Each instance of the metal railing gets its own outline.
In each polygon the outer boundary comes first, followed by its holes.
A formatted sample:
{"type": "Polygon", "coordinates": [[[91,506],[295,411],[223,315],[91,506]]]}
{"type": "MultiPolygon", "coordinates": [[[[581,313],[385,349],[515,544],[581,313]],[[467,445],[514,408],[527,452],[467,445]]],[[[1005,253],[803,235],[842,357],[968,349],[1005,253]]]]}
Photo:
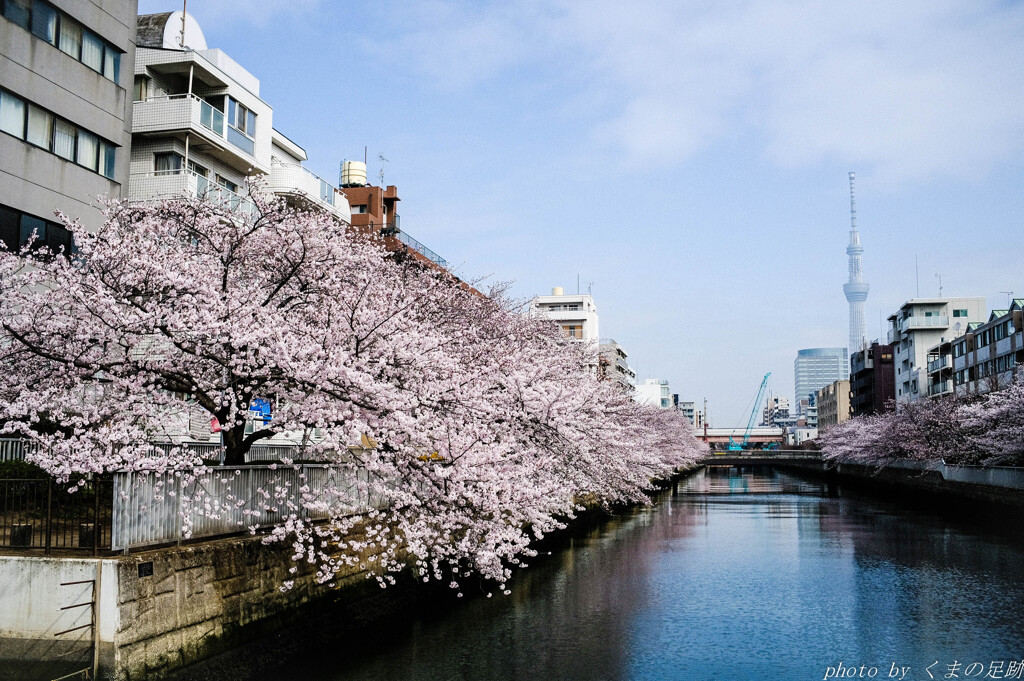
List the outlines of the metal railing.
{"type": "Polygon", "coordinates": [[[900,329],[904,331],[916,328],[924,328],[949,327],[949,318],[946,316],[935,315],[931,316],[913,316],[900,320],[900,329]]]}
{"type": "Polygon", "coordinates": [[[5,461],[17,461],[26,459],[26,453],[32,453],[37,450],[37,445],[17,438],[0,438],[0,462],[5,461]]]}
{"type": "Polygon", "coordinates": [[[41,549],[48,554],[54,549],[91,551],[94,555],[109,546],[112,509],[112,480],[104,477],[83,480],[81,484],[57,483],[51,478],[0,479],[0,546],[27,549],[41,549]]]}
{"type": "Polygon", "coordinates": [[[129,178],[129,192],[133,199],[143,200],[192,196],[208,199],[229,209],[246,213],[255,213],[256,207],[252,201],[192,170],[179,168],[170,170],[141,173],[133,173],[129,178]]]}
{"type": "Polygon", "coordinates": [[[366,470],[352,466],[315,465],[219,467],[209,469],[197,477],[187,478],[180,475],[143,472],[114,473],[114,502],[111,549],[127,551],[131,548],[249,531],[270,526],[294,514],[298,518],[314,520],[324,519],[331,515],[352,515],[385,507],[385,499],[369,493],[369,475],[366,470]]]}
{"type": "Polygon", "coordinates": [[[385,227],[384,233],[395,237],[401,242],[440,266],[444,268],[448,268],[448,261],[414,238],[405,232],[395,226],[385,227]]]}

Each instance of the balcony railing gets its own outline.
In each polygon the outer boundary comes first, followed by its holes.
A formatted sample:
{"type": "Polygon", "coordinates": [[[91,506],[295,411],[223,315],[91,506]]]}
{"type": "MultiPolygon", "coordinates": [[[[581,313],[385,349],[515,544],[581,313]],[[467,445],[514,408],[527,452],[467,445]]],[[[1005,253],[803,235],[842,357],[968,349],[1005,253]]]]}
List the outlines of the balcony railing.
{"type": "Polygon", "coordinates": [[[900,330],[905,331],[923,328],[937,328],[949,326],[949,318],[946,316],[914,316],[901,320],[900,325],[900,330]]]}
{"type": "Polygon", "coordinates": [[[252,214],[256,209],[252,201],[190,170],[174,170],[132,174],[129,178],[129,195],[132,200],[146,200],[188,197],[206,198],[231,210],[252,214]]]}
{"type": "Polygon", "coordinates": [[[934,384],[930,384],[928,392],[929,396],[933,396],[945,394],[952,392],[952,380],[945,380],[934,384]]]}
{"type": "Polygon", "coordinates": [[[133,107],[133,133],[140,133],[190,129],[205,135],[214,140],[230,142],[231,146],[250,157],[255,156],[255,145],[253,140],[227,123],[224,113],[206,101],[193,94],[183,93],[148,98],[142,101],[135,101],[133,107]]]}
{"type": "Polygon", "coordinates": [[[943,357],[928,362],[928,372],[932,373],[951,366],[951,360],[949,356],[943,356],[943,357]]]}
{"type": "Polygon", "coordinates": [[[273,161],[271,168],[271,172],[266,185],[268,190],[276,194],[289,195],[298,195],[307,201],[323,208],[347,222],[352,221],[347,199],[332,185],[300,164],[280,161],[273,161]]]}

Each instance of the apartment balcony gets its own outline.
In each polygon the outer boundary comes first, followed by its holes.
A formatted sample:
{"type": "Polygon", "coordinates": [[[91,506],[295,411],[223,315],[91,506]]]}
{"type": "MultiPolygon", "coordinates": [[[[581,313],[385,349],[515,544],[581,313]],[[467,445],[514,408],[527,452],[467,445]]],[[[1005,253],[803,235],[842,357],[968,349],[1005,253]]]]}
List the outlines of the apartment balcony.
{"type": "Polygon", "coordinates": [[[223,187],[192,171],[175,170],[133,174],[129,178],[129,198],[134,201],[149,201],[184,197],[197,198],[206,198],[229,209],[248,213],[255,212],[255,206],[251,200],[223,187]]]}
{"type": "Polygon", "coordinates": [[[190,147],[196,151],[211,155],[247,175],[250,169],[266,173],[270,170],[255,159],[255,141],[227,123],[224,113],[206,101],[192,94],[174,94],[133,102],[132,132],[136,135],[189,137],[190,147]]]}
{"type": "Polygon", "coordinates": [[[929,385],[928,392],[929,397],[939,396],[940,395],[951,394],[953,391],[953,387],[952,380],[948,379],[929,385]]]}
{"type": "Polygon", "coordinates": [[[299,164],[295,163],[272,161],[270,175],[266,182],[266,189],[275,194],[298,199],[308,205],[324,209],[337,218],[351,224],[350,206],[347,199],[343,193],[311,171],[299,164]]]}
{"type": "Polygon", "coordinates": [[[928,362],[928,373],[934,373],[947,368],[951,368],[951,359],[948,355],[928,362]]]}
{"type": "Polygon", "coordinates": [[[935,330],[949,327],[949,318],[946,316],[914,316],[900,320],[899,325],[902,332],[917,330],[935,330]]]}

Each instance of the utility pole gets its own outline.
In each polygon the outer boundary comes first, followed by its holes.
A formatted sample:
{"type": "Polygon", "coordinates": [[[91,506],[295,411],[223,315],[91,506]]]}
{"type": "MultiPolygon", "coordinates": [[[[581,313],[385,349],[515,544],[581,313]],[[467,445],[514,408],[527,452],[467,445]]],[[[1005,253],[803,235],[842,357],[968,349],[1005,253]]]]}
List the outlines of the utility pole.
{"type": "Polygon", "coordinates": [[[708,428],[707,413],[707,401],[706,396],[703,401],[704,402],[703,415],[703,441],[707,442],[708,437],[707,432],[708,428]]]}

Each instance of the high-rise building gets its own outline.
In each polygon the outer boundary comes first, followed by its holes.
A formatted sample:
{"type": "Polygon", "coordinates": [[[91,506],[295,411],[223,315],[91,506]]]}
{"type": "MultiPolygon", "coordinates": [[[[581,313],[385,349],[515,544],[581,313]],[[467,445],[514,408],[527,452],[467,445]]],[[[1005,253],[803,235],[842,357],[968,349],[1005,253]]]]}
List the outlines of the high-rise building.
{"type": "Polygon", "coordinates": [[[76,2],[69,0],[8,0],[0,3],[0,132],[0,217],[0,248],[16,250],[35,233],[36,243],[54,249],[71,249],[70,233],[59,224],[54,214],[58,209],[90,229],[97,229],[103,220],[96,197],[103,194],[115,198],[127,196],[131,135],[131,87],[134,67],[136,2],[76,2]]]}
{"type": "MultiPolygon", "coordinates": [[[[794,365],[795,401],[797,405],[803,405],[802,400],[808,400],[807,405],[813,405],[815,391],[838,380],[847,380],[849,376],[849,369],[847,348],[812,348],[799,350],[794,365]]],[[[799,406],[800,411],[805,414],[803,406],[799,406]]]]}
{"type": "Polygon", "coordinates": [[[849,234],[849,244],[846,250],[849,262],[849,280],[843,287],[845,296],[849,304],[849,339],[848,350],[851,354],[861,349],[866,340],[864,304],[868,295],[869,285],[863,281],[862,260],[863,248],[861,244],[856,221],[855,194],[854,189],[855,173],[849,172],[850,187],[851,227],[849,234]]]}

